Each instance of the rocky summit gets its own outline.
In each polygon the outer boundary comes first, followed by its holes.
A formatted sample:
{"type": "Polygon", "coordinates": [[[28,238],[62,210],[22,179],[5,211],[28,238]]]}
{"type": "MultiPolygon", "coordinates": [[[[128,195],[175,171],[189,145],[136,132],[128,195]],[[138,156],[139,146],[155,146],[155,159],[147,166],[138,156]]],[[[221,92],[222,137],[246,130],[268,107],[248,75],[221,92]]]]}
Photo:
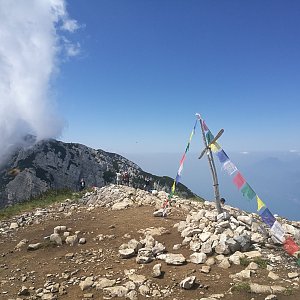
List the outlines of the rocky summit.
{"type": "MultiPolygon", "coordinates": [[[[161,190],[169,189],[172,184],[172,179],[168,177],[160,177],[144,172],[139,166],[120,155],[90,148],[82,144],[70,143],[66,143],[55,140],[46,140],[33,144],[29,144],[20,148],[8,159],[0,167],[0,208],[33,198],[51,189],[57,190],[64,189],[69,189],[75,191],[79,189],[79,183],[82,177],[87,187],[101,187],[109,183],[115,182],[117,172],[125,172],[129,173],[128,184],[135,187],[143,187],[145,182],[145,178],[148,178],[151,188],[155,188],[161,190]]],[[[178,190],[188,196],[194,195],[188,188],[179,183],[178,190]]]]}
{"type": "MultiPolygon", "coordinates": [[[[205,300],[228,299],[300,299],[299,281],[300,273],[296,260],[287,254],[280,243],[274,239],[257,214],[250,213],[225,205],[226,218],[219,218],[214,203],[191,200],[175,197],[165,217],[160,217],[162,204],[168,197],[167,192],[154,190],[152,192],[122,185],[110,184],[88,192],[78,201],[67,199],[61,203],[27,212],[0,222],[0,299],[135,299],[200,299],[205,300]]],[[[279,218],[281,223],[287,233],[293,237],[296,242],[300,243],[300,222],[293,222],[279,218]]]]}

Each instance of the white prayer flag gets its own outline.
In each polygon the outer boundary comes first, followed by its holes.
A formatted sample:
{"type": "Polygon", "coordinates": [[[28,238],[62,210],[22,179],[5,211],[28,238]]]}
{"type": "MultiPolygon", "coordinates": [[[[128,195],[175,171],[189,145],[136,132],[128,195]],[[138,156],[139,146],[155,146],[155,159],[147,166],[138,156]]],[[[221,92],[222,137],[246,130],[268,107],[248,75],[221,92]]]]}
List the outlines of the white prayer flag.
{"type": "Polygon", "coordinates": [[[270,230],[271,234],[282,243],[284,243],[285,239],[284,237],[285,233],[285,232],[281,225],[278,221],[275,221],[273,225],[270,230]]]}
{"type": "Polygon", "coordinates": [[[223,169],[230,175],[231,175],[235,172],[237,171],[237,167],[229,160],[227,161],[223,164],[223,169]]]}

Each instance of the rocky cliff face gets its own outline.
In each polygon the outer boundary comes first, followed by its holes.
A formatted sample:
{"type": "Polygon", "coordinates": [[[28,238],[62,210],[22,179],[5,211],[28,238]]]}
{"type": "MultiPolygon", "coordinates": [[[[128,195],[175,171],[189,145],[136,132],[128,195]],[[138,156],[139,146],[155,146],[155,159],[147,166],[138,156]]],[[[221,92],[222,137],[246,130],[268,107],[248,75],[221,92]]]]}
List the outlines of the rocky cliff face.
{"type": "MultiPolygon", "coordinates": [[[[172,179],[167,177],[159,177],[145,172],[137,165],[118,154],[106,152],[102,150],[96,150],[80,144],[70,143],[66,143],[54,140],[42,141],[26,149],[21,149],[15,152],[12,156],[0,170],[0,208],[35,197],[44,192],[50,189],[65,189],[78,190],[80,178],[84,178],[87,187],[97,186],[101,187],[110,182],[114,182],[115,178],[116,172],[123,172],[127,171],[130,175],[130,185],[137,187],[143,187],[145,175],[149,177],[153,186],[157,189],[168,189],[172,184],[172,179]]],[[[180,184],[179,189],[190,197],[193,193],[184,186],[180,184]]]]}

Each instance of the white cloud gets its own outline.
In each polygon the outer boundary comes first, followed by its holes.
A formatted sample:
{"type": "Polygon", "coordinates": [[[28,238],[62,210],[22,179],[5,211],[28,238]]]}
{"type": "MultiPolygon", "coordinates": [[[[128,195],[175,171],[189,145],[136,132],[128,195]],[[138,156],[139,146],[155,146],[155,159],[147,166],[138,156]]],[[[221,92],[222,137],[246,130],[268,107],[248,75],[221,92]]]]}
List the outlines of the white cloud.
{"type": "Polygon", "coordinates": [[[243,151],[239,153],[244,154],[245,154],[245,155],[250,153],[246,151],[243,151]]]}
{"type": "Polygon", "coordinates": [[[9,146],[21,142],[24,135],[30,133],[36,135],[38,140],[45,138],[55,137],[59,136],[63,127],[63,120],[57,116],[54,100],[51,96],[52,90],[50,83],[53,76],[58,71],[61,58],[62,50],[65,46],[68,56],[78,55],[80,45],[69,42],[65,44],[61,29],[71,32],[78,28],[77,22],[69,19],[66,9],[65,0],[28,0],[24,1],[12,0],[1,0],[0,5],[0,130],[0,158],[9,151],[9,146]]]}
{"type": "Polygon", "coordinates": [[[80,52],[80,44],[78,43],[76,44],[68,44],[66,47],[66,51],[68,56],[70,57],[77,56],[80,52]]]}
{"type": "Polygon", "coordinates": [[[80,28],[80,27],[77,22],[76,20],[67,19],[63,21],[62,29],[68,31],[72,33],[78,29],[80,28]]]}
{"type": "Polygon", "coordinates": [[[63,45],[65,52],[66,56],[68,57],[72,57],[76,56],[80,53],[81,47],[80,49],[80,44],[79,42],[75,43],[73,43],[69,40],[67,38],[63,37],[62,39],[63,41],[63,45]]]}
{"type": "Polygon", "coordinates": [[[298,153],[300,151],[293,149],[289,150],[290,153],[298,153]]]}

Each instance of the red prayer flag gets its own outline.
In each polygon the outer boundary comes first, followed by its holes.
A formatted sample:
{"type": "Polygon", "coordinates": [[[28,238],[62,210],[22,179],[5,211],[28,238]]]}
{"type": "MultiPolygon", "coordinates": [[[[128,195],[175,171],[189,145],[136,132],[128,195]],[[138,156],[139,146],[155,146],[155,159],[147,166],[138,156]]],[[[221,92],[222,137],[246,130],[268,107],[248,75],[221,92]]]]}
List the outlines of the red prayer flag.
{"type": "Polygon", "coordinates": [[[209,130],[206,124],[205,125],[205,121],[201,121],[203,122],[203,125],[204,131],[208,131],[209,130]]]}
{"type": "Polygon", "coordinates": [[[180,161],[180,165],[183,164],[184,161],[186,156],[186,152],[181,159],[180,161]]]}
{"type": "Polygon", "coordinates": [[[245,180],[239,171],[233,179],[234,184],[236,185],[239,190],[242,186],[243,186],[246,181],[245,180]]]}
{"type": "Polygon", "coordinates": [[[290,237],[286,238],[286,239],[284,243],[284,248],[286,252],[290,255],[292,255],[296,252],[299,251],[299,247],[294,241],[291,237],[290,237]]]}

